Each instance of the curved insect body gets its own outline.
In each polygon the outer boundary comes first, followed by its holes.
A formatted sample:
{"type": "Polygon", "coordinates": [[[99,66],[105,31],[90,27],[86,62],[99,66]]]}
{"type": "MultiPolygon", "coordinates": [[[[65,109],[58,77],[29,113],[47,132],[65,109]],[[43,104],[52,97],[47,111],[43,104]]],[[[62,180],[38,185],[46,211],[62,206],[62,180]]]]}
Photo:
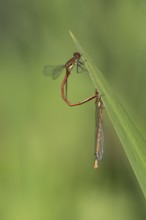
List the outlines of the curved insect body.
{"type": "Polygon", "coordinates": [[[95,104],[96,106],[96,137],[95,152],[94,169],[98,168],[98,161],[102,159],[103,153],[103,135],[101,122],[101,118],[103,107],[103,103],[101,97],[98,92],[99,91],[95,90],[95,93],[91,96],[79,102],[75,103],[74,104],[69,101],[67,97],[67,85],[68,79],[73,68],[74,68],[75,65],[77,69],[77,72],[79,72],[79,68],[83,71],[85,71],[84,62],[80,62],[81,54],[77,52],[76,51],[73,55],[73,57],[67,61],[64,65],[51,66],[47,65],[45,66],[43,71],[44,73],[44,75],[50,76],[54,79],[58,78],[58,77],[62,72],[65,68],[66,72],[64,78],[61,84],[61,93],[62,99],[66,102],[68,106],[76,106],[81,105],[95,98],[96,98],[95,104]]]}
{"type": "Polygon", "coordinates": [[[83,67],[84,63],[80,61],[81,54],[77,52],[73,54],[74,55],[73,58],[72,58],[65,64],[66,70],[66,75],[65,75],[63,80],[61,84],[61,92],[62,98],[67,104],[67,105],[71,107],[81,105],[95,98],[96,96],[96,94],[94,94],[91,96],[87,98],[82,101],[75,103],[71,103],[67,98],[67,93],[66,91],[66,96],[64,90],[68,91],[67,90],[67,84],[69,76],[71,72],[71,71],[76,64],[77,70],[78,73],[78,68],[82,69],[83,71],[85,70],[87,70],[83,67]]]}
{"type": "Polygon", "coordinates": [[[86,70],[84,66],[84,62],[82,62],[80,61],[81,55],[80,53],[76,52],[74,54],[73,52],[73,57],[70,59],[63,65],[52,66],[48,65],[45,66],[43,71],[45,76],[52,76],[53,80],[54,79],[58,78],[64,69],[66,69],[66,73],[63,80],[61,84],[61,94],[62,98],[66,103],[67,105],[71,106],[71,107],[80,105],[85,103],[95,98],[97,96],[94,94],[87,98],[82,101],[75,103],[71,103],[67,98],[67,84],[69,76],[74,66],[76,66],[76,70],[78,73],[80,68],[83,72],[84,71],[86,70]]]}

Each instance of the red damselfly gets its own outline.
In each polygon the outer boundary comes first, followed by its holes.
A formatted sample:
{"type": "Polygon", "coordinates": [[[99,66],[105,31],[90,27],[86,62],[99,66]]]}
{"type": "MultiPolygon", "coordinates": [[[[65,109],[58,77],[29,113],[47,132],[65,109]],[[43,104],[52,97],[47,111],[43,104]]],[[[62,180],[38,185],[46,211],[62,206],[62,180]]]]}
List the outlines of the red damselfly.
{"type": "Polygon", "coordinates": [[[84,64],[80,61],[81,55],[81,54],[77,52],[75,52],[74,54],[73,52],[73,57],[67,61],[64,65],[45,65],[43,71],[44,75],[48,76],[52,76],[53,80],[54,79],[58,78],[65,68],[67,72],[68,70],[69,75],[70,73],[70,72],[75,65],[76,65],[77,69],[77,72],[79,72],[78,69],[79,67],[84,70],[82,66],[84,64]]]}
{"type": "Polygon", "coordinates": [[[63,80],[61,84],[61,95],[63,100],[70,106],[75,106],[83,104],[95,98],[96,96],[95,94],[87,98],[82,101],[75,103],[74,104],[69,101],[67,97],[67,85],[68,79],[70,75],[71,71],[75,65],[77,69],[77,73],[78,73],[80,68],[83,71],[87,70],[86,69],[84,66],[84,62],[80,61],[81,55],[80,53],[76,52],[74,54],[73,52],[73,57],[70,59],[63,65],[52,66],[48,65],[45,66],[43,71],[44,73],[44,75],[51,76],[52,76],[53,79],[55,79],[62,73],[63,69],[66,69],[66,73],[63,80]]]}

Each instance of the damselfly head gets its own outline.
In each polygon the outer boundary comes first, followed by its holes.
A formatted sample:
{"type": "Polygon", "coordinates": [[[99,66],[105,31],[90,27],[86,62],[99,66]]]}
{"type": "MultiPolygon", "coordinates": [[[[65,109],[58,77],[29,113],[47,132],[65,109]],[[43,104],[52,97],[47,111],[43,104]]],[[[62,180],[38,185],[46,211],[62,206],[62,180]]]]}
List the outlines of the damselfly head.
{"type": "Polygon", "coordinates": [[[81,56],[81,54],[77,52],[73,53],[73,56],[77,59],[79,59],[81,56]]]}

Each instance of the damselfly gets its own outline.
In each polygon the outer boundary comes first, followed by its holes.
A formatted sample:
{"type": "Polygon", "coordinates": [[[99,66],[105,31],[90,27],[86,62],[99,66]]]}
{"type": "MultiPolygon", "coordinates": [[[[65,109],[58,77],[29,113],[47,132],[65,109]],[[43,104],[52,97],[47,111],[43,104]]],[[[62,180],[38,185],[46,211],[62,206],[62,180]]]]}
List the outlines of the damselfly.
{"type": "Polygon", "coordinates": [[[102,129],[101,118],[103,107],[103,102],[101,98],[101,94],[100,96],[97,90],[96,91],[96,102],[95,100],[96,110],[95,112],[96,116],[96,133],[95,142],[96,140],[95,145],[95,156],[94,165],[94,169],[98,168],[98,161],[102,159],[103,153],[103,138],[104,138],[102,129]]]}
{"type": "Polygon", "coordinates": [[[63,80],[61,84],[61,95],[63,100],[70,106],[75,106],[83,104],[95,98],[96,96],[95,94],[87,98],[82,101],[75,103],[74,104],[69,101],[67,97],[67,85],[68,79],[72,69],[76,64],[77,72],[79,72],[79,67],[82,71],[86,70],[84,66],[84,62],[82,62],[80,61],[81,55],[80,53],[76,52],[74,54],[73,52],[73,57],[67,61],[64,65],[51,66],[47,65],[45,66],[43,71],[44,73],[44,75],[51,76],[52,76],[53,79],[55,79],[62,73],[63,69],[66,69],[66,73],[63,80]]]}
{"type": "Polygon", "coordinates": [[[64,65],[46,65],[45,64],[44,69],[43,71],[44,75],[48,76],[52,76],[53,80],[54,79],[58,78],[65,68],[66,70],[66,72],[67,70],[70,75],[70,72],[75,65],[76,65],[77,69],[77,72],[79,72],[79,67],[84,70],[82,65],[84,64],[80,61],[81,55],[81,54],[77,52],[75,52],[74,54],[73,52],[73,57],[67,61],[64,65]]]}

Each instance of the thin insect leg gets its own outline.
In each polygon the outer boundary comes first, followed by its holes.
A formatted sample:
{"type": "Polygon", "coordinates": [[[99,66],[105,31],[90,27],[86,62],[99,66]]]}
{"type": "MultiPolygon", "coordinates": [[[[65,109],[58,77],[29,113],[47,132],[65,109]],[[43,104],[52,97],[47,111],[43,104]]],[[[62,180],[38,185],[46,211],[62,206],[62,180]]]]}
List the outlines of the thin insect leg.
{"type": "Polygon", "coordinates": [[[84,61],[82,61],[78,60],[78,63],[82,65],[84,65],[84,61]]]}
{"type": "Polygon", "coordinates": [[[82,65],[84,65],[84,64],[86,61],[87,60],[81,61],[79,59],[78,63],[82,65]]]}
{"type": "Polygon", "coordinates": [[[83,62],[78,60],[76,65],[77,73],[79,73],[78,67],[79,69],[79,67],[84,71],[86,71],[86,68],[83,67],[85,61],[83,61],[83,62]]]}
{"type": "Polygon", "coordinates": [[[81,65],[78,63],[77,66],[77,73],[79,73],[78,67],[79,69],[79,67],[84,71],[86,71],[86,68],[85,68],[81,65]]]}
{"type": "Polygon", "coordinates": [[[78,63],[76,66],[76,72],[79,73],[78,67],[79,67],[78,63]]]}
{"type": "Polygon", "coordinates": [[[64,87],[66,87],[67,81],[70,74],[70,72],[68,71],[66,71],[66,74],[62,82],[61,87],[61,94],[63,99],[67,104],[67,105],[71,107],[81,105],[97,97],[97,93],[95,93],[91,96],[87,98],[80,102],[78,102],[73,104],[70,102],[69,101],[65,96],[64,91],[64,87]]]}

